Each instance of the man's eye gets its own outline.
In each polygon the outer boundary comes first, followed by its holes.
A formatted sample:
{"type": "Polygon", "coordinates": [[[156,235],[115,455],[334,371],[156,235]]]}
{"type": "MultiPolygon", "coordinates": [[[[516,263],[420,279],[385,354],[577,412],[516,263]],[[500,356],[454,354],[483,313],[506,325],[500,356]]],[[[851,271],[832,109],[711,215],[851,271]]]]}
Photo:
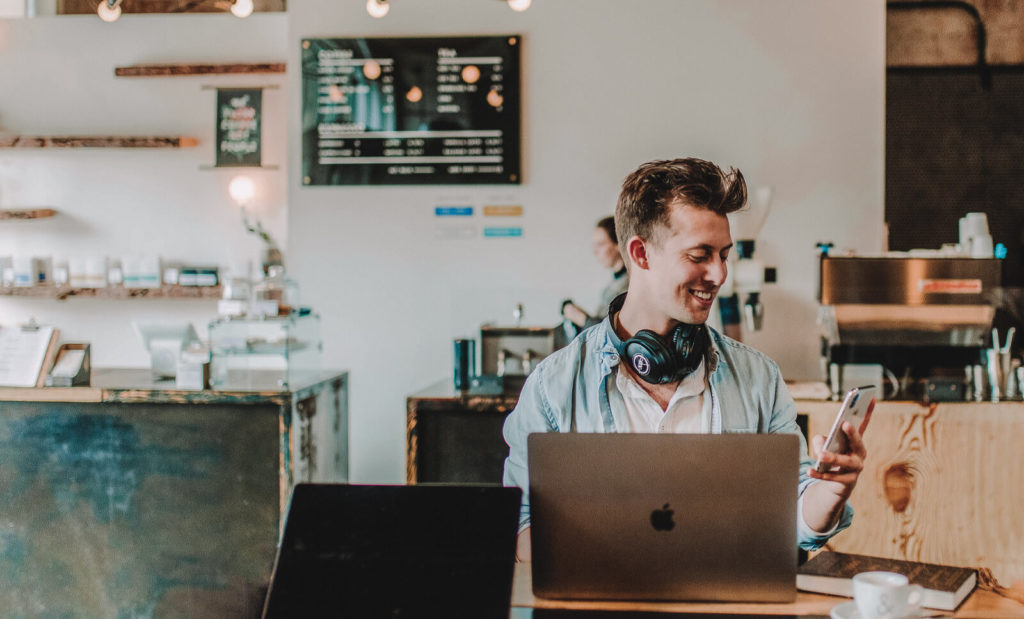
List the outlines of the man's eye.
{"type": "Polygon", "coordinates": [[[710,256],[705,254],[701,254],[699,255],[690,255],[690,259],[695,262],[706,262],[710,256]]]}

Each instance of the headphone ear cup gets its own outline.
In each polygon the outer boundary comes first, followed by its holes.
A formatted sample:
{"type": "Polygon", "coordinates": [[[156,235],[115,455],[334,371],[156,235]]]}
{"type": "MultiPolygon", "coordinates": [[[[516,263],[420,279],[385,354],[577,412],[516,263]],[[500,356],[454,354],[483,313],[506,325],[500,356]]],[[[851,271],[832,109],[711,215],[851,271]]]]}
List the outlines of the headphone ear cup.
{"type": "Polygon", "coordinates": [[[635,372],[644,380],[653,384],[663,384],[672,381],[677,365],[674,358],[674,353],[657,333],[649,330],[641,330],[625,343],[626,358],[635,372]]]}
{"type": "Polygon", "coordinates": [[[706,328],[704,324],[695,325],[679,323],[672,333],[672,343],[676,356],[677,367],[686,374],[693,372],[700,364],[710,344],[710,339],[706,328]]]}

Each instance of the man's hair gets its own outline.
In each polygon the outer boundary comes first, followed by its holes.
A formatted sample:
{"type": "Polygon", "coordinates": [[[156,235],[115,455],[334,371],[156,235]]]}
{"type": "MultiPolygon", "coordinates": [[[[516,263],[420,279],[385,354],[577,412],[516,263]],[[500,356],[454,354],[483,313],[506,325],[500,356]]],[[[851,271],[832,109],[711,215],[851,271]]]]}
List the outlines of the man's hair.
{"type": "Polygon", "coordinates": [[[596,227],[604,230],[613,244],[618,244],[618,239],[615,226],[615,221],[613,216],[607,216],[598,221],[596,227]]]}
{"type": "Polygon", "coordinates": [[[644,240],[657,243],[655,225],[669,226],[670,206],[677,201],[696,208],[705,209],[724,216],[743,207],[747,197],[746,184],[740,171],[731,167],[727,173],[714,163],[695,158],[684,158],[669,160],[656,160],[643,164],[624,180],[616,208],[614,219],[619,239],[620,250],[624,258],[629,255],[625,244],[635,235],[644,240]]]}

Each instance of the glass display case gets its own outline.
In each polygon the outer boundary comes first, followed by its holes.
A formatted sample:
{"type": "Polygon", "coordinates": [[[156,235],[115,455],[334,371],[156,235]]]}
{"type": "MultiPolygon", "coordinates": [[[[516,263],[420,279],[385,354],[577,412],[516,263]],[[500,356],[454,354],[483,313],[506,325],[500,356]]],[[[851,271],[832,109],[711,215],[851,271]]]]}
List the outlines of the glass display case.
{"type": "Polygon", "coordinates": [[[209,341],[211,352],[211,387],[215,389],[235,388],[256,389],[276,389],[289,388],[305,380],[314,379],[321,369],[321,353],[320,318],[318,314],[293,315],[257,318],[219,318],[209,324],[209,341]]]}

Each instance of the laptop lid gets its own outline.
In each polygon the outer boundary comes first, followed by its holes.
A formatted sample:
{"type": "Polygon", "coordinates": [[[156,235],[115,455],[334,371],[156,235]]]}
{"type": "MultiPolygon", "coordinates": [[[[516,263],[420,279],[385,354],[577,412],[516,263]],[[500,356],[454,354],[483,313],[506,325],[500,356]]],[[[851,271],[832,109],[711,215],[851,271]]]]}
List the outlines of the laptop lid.
{"type": "Polygon", "coordinates": [[[797,565],[796,516],[800,439],[790,434],[728,434],[720,435],[547,433],[528,436],[533,590],[537,597],[572,599],[623,599],[787,602],[796,598],[795,573],[797,565]]]}
{"type": "Polygon", "coordinates": [[[298,484],[294,488],[265,606],[263,617],[471,617],[508,619],[509,613],[521,490],[496,486],[385,486],[326,484],[298,484]]]}

